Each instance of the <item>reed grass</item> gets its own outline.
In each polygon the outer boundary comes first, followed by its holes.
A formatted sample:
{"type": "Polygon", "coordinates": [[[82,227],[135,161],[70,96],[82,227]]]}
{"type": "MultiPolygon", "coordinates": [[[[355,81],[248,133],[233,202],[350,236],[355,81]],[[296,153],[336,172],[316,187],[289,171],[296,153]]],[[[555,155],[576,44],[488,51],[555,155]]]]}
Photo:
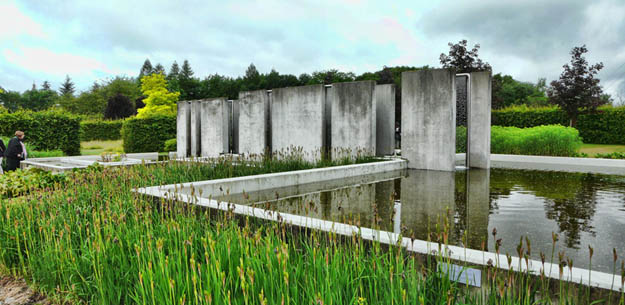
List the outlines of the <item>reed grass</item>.
{"type": "MultiPolygon", "coordinates": [[[[285,161],[267,160],[260,163],[245,163],[220,160],[212,164],[171,162],[149,166],[138,165],[126,168],[93,167],[72,175],[68,183],[37,191],[15,199],[0,201],[0,264],[14,275],[22,276],[59,302],[98,304],[533,304],[577,303],[564,292],[555,297],[549,293],[545,281],[537,282],[529,275],[503,271],[493,266],[488,268],[488,283],[480,289],[473,289],[451,281],[445,271],[437,268],[439,262],[451,263],[439,248],[436,256],[423,258],[407,252],[398,246],[365,241],[357,235],[346,237],[310,230],[299,230],[280,223],[270,223],[250,218],[236,217],[229,212],[217,212],[174,201],[154,202],[131,192],[132,188],[190,181],[240,176],[304,168],[317,165],[298,160],[285,161]]],[[[449,231],[449,221],[442,221],[432,235],[437,241],[446,241],[449,231]]],[[[531,244],[519,247],[520,255],[529,257],[531,244]]],[[[619,302],[623,304],[622,293],[619,302]]]]}

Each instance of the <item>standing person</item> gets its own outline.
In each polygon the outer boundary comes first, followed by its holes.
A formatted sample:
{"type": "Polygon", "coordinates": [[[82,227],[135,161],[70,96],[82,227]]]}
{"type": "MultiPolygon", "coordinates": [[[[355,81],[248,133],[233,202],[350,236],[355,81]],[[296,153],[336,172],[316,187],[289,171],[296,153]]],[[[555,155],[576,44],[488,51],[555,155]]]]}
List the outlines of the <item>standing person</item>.
{"type": "Polygon", "coordinates": [[[18,130],[15,133],[15,137],[11,138],[5,151],[4,156],[7,162],[7,171],[15,170],[20,167],[20,161],[25,159],[27,155],[23,142],[24,136],[24,132],[18,130]]]}
{"type": "Polygon", "coordinates": [[[3,172],[2,163],[5,150],[6,152],[6,147],[2,139],[0,139],[0,174],[1,174],[5,173],[3,172]]]}

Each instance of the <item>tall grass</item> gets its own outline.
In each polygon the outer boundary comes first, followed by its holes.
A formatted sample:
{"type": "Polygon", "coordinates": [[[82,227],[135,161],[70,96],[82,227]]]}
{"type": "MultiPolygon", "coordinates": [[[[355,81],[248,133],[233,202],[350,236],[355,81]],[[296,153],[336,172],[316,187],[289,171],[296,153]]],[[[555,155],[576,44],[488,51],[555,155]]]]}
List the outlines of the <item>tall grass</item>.
{"type": "MultiPolygon", "coordinates": [[[[238,218],[228,212],[217,212],[172,201],[155,202],[131,193],[131,188],[213,178],[219,178],[286,170],[313,165],[300,161],[283,161],[267,160],[263,163],[237,164],[224,160],[212,165],[172,162],[150,166],[135,166],[127,168],[110,168],[94,167],[71,176],[71,182],[10,200],[3,200],[0,206],[0,263],[14,274],[23,276],[53,297],[71,303],[110,304],[483,304],[551,304],[551,294],[540,292],[540,286],[524,278],[514,277],[493,267],[488,270],[489,283],[480,290],[469,289],[451,281],[447,275],[436,267],[438,262],[449,263],[440,250],[435,258],[420,258],[394,245],[387,246],[374,242],[366,242],[357,235],[345,237],[313,231],[297,230],[284,224],[263,222],[250,218],[238,218]]],[[[449,221],[444,221],[433,234],[436,240],[445,241],[449,232],[449,221]]]]}
{"type": "MultiPolygon", "coordinates": [[[[577,130],[573,128],[556,125],[537,126],[539,127],[526,128],[491,126],[491,153],[500,154],[534,155],[551,156],[576,156],[578,150],[582,144],[582,140],[577,130]]],[[[466,127],[461,126],[457,128],[457,152],[466,152],[466,127]]]]}

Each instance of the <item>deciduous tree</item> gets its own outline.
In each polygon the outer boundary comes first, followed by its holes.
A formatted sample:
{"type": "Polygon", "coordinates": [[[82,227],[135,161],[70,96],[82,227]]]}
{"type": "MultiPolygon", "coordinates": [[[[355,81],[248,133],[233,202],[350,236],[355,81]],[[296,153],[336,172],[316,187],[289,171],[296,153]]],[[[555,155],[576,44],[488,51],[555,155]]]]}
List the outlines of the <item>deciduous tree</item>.
{"type": "Polygon", "coordinates": [[[580,47],[574,47],[571,51],[571,61],[563,66],[564,70],[559,79],[551,82],[550,87],[547,91],[550,102],[557,105],[565,111],[569,117],[571,126],[576,126],[577,119],[580,114],[595,111],[597,107],[606,103],[606,100],[601,98],[603,91],[599,84],[600,80],[594,76],[604,67],[601,62],[590,66],[583,55],[589,51],[584,45],[580,47]]]}
{"type": "Polygon", "coordinates": [[[478,44],[474,45],[473,49],[467,51],[467,40],[461,40],[456,44],[448,43],[450,49],[448,54],[441,53],[439,59],[444,68],[455,68],[458,73],[466,73],[479,71],[492,70],[491,66],[479,59],[478,52],[480,45],[478,44]]]}
{"type": "Polygon", "coordinates": [[[146,97],[143,101],[145,107],[137,110],[137,117],[142,118],[148,117],[153,115],[168,114],[175,114],[177,111],[177,106],[176,102],[180,96],[180,92],[169,92],[167,89],[167,81],[162,73],[145,76],[141,79],[141,91],[146,97]]]}

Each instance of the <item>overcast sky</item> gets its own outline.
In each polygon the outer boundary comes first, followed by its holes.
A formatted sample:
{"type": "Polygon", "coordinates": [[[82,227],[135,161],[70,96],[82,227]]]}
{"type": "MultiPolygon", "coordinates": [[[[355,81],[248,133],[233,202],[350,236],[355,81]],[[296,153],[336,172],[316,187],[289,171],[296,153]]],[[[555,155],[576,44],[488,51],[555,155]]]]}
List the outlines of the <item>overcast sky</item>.
{"type": "Polygon", "coordinates": [[[274,68],[281,73],[299,74],[334,68],[357,73],[380,70],[383,65],[439,66],[439,54],[449,50],[447,43],[467,39],[470,44],[480,43],[480,58],[492,65],[494,71],[512,75],[516,79],[534,82],[542,76],[550,81],[558,77],[570,57],[569,52],[572,47],[586,44],[589,50],[586,58],[592,63],[601,61],[606,65],[599,77],[605,90],[615,96],[619,93],[625,98],[625,0],[605,0],[521,1],[517,0],[459,1],[366,1],[362,0],[298,1],[168,1],[152,0],[142,1],[38,0],[26,1],[0,0],[0,85],[6,89],[23,91],[48,79],[54,88],[58,87],[67,74],[74,80],[79,90],[87,89],[95,80],[103,80],[116,75],[136,76],[146,57],[155,65],[160,62],[168,70],[174,60],[181,64],[187,58],[199,78],[216,73],[232,76],[242,75],[252,61],[263,74],[274,68]]]}

